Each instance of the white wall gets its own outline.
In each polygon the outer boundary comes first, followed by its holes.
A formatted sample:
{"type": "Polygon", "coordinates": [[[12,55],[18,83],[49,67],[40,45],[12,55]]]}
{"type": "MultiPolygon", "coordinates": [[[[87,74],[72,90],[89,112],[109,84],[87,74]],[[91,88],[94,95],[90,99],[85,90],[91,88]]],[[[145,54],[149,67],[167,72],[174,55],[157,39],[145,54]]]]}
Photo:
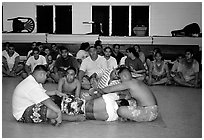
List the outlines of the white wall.
{"type": "Polygon", "coordinates": [[[150,29],[151,35],[171,35],[170,31],[177,29],[181,29],[187,25],[191,23],[195,22],[199,24],[200,28],[202,27],[202,3],[187,3],[181,2],[183,3],[175,2],[166,2],[164,3],[152,3],[151,6],[151,15],[150,22],[151,26],[150,29]]]}
{"type": "MultiPolygon", "coordinates": [[[[197,22],[202,30],[202,4],[201,2],[189,3],[168,2],[159,3],[155,2],[152,2],[148,3],[150,6],[150,36],[156,35],[161,36],[171,36],[170,32],[173,30],[177,29],[181,29],[188,24],[189,24],[193,22],[197,22]]],[[[12,23],[11,21],[7,21],[8,18],[18,17],[19,16],[30,17],[34,19],[35,21],[36,15],[36,10],[35,8],[36,4],[57,4],[55,3],[47,3],[21,2],[4,2],[3,5],[3,31],[11,31],[12,29],[12,23]]],[[[64,3],[56,3],[59,4],[65,4],[72,5],[72,9],[73,13],[72,18],[72,33],[75,34],[85,34],[89,32],[91,32],[91,25],[87,24],[83,24],[82,22],[87,21],[91,21],[92,16],[91,11],[91,9],[92,3],[88,3],[76,2],[68,3],[62,2],[64,3]]],[[[111,3],[105,2],[107,3],[103,3],[103,5],[108,5],[111,3]]],[[[136,5],[137,4],[142,4],[133,2],[132,4],[136,5]]],[[[132,3],[127,3],[127,4],[131,4],[132,3]]],[[[100,3],[96,4],[100,5],[100,3]]]]}

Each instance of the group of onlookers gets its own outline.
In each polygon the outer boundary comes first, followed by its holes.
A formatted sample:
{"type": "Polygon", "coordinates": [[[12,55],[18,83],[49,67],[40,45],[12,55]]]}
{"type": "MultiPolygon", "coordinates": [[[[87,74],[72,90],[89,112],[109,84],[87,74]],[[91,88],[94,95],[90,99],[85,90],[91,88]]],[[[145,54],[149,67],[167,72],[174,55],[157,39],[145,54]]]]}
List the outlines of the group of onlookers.
{"type": "Polygon", "coordinates": [[[2,68],[3,76],[9,76],[14,77],[20,74],[24,79],[33,72],[35,66],[40,65],[45,65],[48,70],[47,76],[49,80],[53,82],[58,83],[59,79],[66,75],[66,70],[70,67],[74,67],[76,70],[76,75],[82,85],[82,88],[87,89],[93,86],[94,80],[96,84],[97,82],[107,70],[111,71],[115,69],[119,66],[124,65],[130,69],[133,77],[144,82],[149,85],[162,85],[160,84],[168,85],[172,84],[193,87],[201,87],[201,81],[200,74],[201,74],[198,61],[194,59],[193,55],[193,51],[187,48],[183,55],[178,53],[178,58],[170,64],[168,61],[164,60],[162,52],[159,48],[154,48],[151,55],[147,56],[142,52],[139,45],[134,45],[126,49],[124,54],[120,50],[120,44],[115,44],[111,47],[109,46],[103,47],[101,40],[97,40],[93,46],[86,42],[82,43],[77,53],[73,55],[69,51],[67,47],[63,46],[57,46],[57,44],[53,43],[49,46],[45,46],[40,42],[33,42],[31,46],[32,49],[28,52],[26,57],[26,61],[21,61],[19,54],[15,51],[15,47],[12,43],[6,42],[4,45],[5,48],[2,52],[2,68]]]}
{"type": "Polygon", "coordinates": [[[140,122],[149,121],[153,121],[158,117],[159,111],[157,101],[151,89],[146,85],[168,85],[174,83],[184,86],[193,87],[200,87],[199,68],[199,62],[193,58],[193,53],[191,49],[185,50],[185,57],[178,55],[178,59],[173,62],[172,69],[169,65],[167,61],[163,59],[162,51],[158,48],[154,48],[150,56],[146,56],[141,50],[139,45],[134,45],[126,49],[125,55],[120,50],[120,44],[114,44],[113,47],[108,46],[103,47],[101,40],[97,40],[93,46],[86,42],[82,43],[78,52],[74,55],[70,53],[67,47],[63,46],[58,46],[53,43],[50,47],[46,46],[39,42],[32,42],[32,49],[28,54],[26,60],[22,62],[19,55],[15,50],[14,44],[9,43],[5,43],[5,49],[2,53],[3,58],[2,71],[4,76],[14,77],[18,75],[22,76],[24,80],[19,83],[14,90],[12,98],[12,103],[13,115],[18,122],[33,123],[49,122],[55,125],[61,124],[62,120],[71,121],[97,120],[110,121],[115,121],[119,120],[124,121],[130,120],[140,122]],[[57,89],[52,91],[47,90],[41,85],[49,81],[57,83],[57,89]]]}

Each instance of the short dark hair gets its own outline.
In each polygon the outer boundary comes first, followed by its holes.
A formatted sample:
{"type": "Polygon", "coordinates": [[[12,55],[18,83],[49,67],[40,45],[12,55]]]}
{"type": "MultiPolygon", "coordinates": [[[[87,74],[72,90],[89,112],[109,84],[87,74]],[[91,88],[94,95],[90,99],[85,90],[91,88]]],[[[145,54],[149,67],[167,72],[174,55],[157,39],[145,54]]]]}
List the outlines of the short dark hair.
{"type": "Polygon", "coordinates": [[[118,75],[125,70],[129,71],[131,73],[130,69],[126,66],[125,65],[121,65],[121,66],[117,68],[118,72],[118,75]]]}
{"type": "Polygon", "coordinates": [[[68,52],[69,51],[67,47],[63,46],[59,46],[61,52],[63,51],[61,50],[66,50],[68,52]]]}
{"type": "Polygon", "coordinates": [[[75,73],[76,75],[76,69],[74,67],[70,67],[65,71],[67,72],[69,70],[73,70],[75,73]]]}
{"type": "Polygon", "coordinates": [[[102,42],[102,41],[98,39],[98,40],[95,41],[95,45],[99,45],[98,44],[100,45],[102,42]]]}
{"type": "Polygon", "coordinates": [[[90,46],[88,50],[92,49],[90,48],[95,48],[96,50],[96,47],[94,46],[90,46]]]}
{"type": "Polygon", "coordinates": [[[113,48],[116,48],[114,47],[119,46],[120,49],[120,45],[118,44],[113,44],[113,48]]]}
{"type": "Polygon", "coordinates": [[[106,49],[110,49],[110,50],[112,54],[112,48],[108,46],[104,48],[104,51],[106,51],[106,49]]]}
{"type": "Polygon", "coordinates": [[[193,54],[193,50],[189,48],[188,47],[185,51],[185,53],[187,52],[191,52],[189,53],[193,54]]]}
{"type": "Polygon", "coordinates": [[[39,46],[43,44],[41,42],[37,42],[36,45],[37,46],[39,46]]]}
{"type": "Polygon", "coordinates": [[[137,52],[136,51],[134,47],[130,47],[126,49],[126,51],[130,51],[128,52],[133,53],[133,55],[137,58],[139,58],[139,53],[137,52]]]}
{"type": "Polygon", "coordinates": [[[89,42],[83,42],[80,46],[80,50],[85,50],[90,47],[90,46],[89,42]]]}
{"type": "Polygon", "coordinates": [[[37,71],[43,71],[47,72],[47,70],[46,66],[42,65],[38,65],[34,68],[34,72],[37,71]]]}
{"type": "Polygon", "coordinates": [[[118,100],[119,102],[119,106],[129,106],[129,104],[128,100],[124,99],[120,99],[118,100]]]}
{"type": "Polygon", "coordinates": [[[41,52],[40,51],[38,47],[34,47],[33,49],[33,53],[35,51],[41,52]]]}

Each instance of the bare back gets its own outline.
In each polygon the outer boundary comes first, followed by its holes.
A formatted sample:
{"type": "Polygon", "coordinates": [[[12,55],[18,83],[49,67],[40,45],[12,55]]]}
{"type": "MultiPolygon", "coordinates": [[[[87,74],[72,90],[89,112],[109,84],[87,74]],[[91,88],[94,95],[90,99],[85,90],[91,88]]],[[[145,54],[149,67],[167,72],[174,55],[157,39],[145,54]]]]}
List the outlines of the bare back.
{"type": "Polygon", "coordinates": [[[136,99],[138,103],[139,106],[149,106],[157,104],[157,103],[156,99],[153,93],[149,87],[142,82],[138,80],[134,79],[128,81],[124,81],[122,84],[127,87],[132,97],[136,99]]]}

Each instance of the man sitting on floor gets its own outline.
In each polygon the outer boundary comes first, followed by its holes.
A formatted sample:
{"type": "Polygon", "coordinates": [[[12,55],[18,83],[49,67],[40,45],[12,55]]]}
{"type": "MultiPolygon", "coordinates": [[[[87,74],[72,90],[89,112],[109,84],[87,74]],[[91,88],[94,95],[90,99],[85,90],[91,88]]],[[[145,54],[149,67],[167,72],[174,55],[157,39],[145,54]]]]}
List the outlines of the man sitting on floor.
{"type": "MultiPolygon", "coordinates": [[[[131,120],[139,122],[146,121],[152,121],[156,119],[158,115],[158,108],[156,99],[154,95],[147,85],[145,85],[142,81],[134,79],[132,77],[129,69],[125,67],[121,67],[118,72],[118,74],[121,80],[121,83],[113,86],[109,86],[100,90],[99,88],[99,90],[102,94],[106,93],[110,93],[112,92],[128,90],[130,93],[131,97],[137,100],[137,106],[120,106],[117,112],[120,117],[131,120]]],[[[119,92],[122,93],[127,94],[127,92],[119,92]]]]}
{"type": "Polygon", "coordinates": [[[33,73],[30,75],[25,79],[18,84],[14,91],[12,99],[12,103],[13,115],[18,122],[31,123],[37,123],[46,122],[49,120],[53,121],[51,122],[56,122],[56,125],[58,125],[63,121],[61,120],[74,121],[81,121],[85,120],[83,115],[79,115],[71,116],[66,114],[62,114],[60,108],[51,100],[49,96],[54,95],[62,96],[65,95],[58,91],[46,91],[42,86],[42,85],[46,80],[47,76],[47,71],[45,66],[43,65],[37,65],[34,69],[33,73]]]}
{"type": "Polygon", "coordinates": [[[198,88],[200,86],[199,83],[199,64],[197,60],[193,58],[193,51],[191,49],[187,49],[185,52],[185,58],[181,60],[181,61],[178,66],[178,69],[176,74],[173,78],[173,79],[178,85],[190,87],[194,87],[198,88]]]}

